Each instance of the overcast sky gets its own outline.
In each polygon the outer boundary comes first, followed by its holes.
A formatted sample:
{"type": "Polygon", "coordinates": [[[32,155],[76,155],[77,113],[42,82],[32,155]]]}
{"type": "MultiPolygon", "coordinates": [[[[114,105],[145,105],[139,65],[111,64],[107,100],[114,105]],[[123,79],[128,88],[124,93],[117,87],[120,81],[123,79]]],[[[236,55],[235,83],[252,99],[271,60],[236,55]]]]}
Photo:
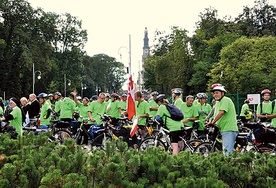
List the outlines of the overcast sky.
{"type": "MultiPolygon", "coordinates": [[[[198,15],[206,9],[211,7],[217,9],[219,18],[226,16],[230,16],[234,18],[243,11],[244,6],[254,7],[254,0],[194,0],[190,1],[186,0],[172,0],[168,1],[162,0],[78,0],[28,0],[33,8],[41,7],[46,12],[55,12],[59,14],[65,13],[69,13],[82,21],[82,28],[87,30],[88,34],[88,42],[86,43],[85,50],[90,57],[96,54],[103,53],[115,58],[119,61],[123,62],[126,66],[128,65],[129,35],[131,36],[132,71],[135,79],[139,70],[139,63],[141,65],[144,31],[145,27],[148,27],[149,39],[149,46],[153,44],[154,31],[165,31],[169,34],[171,26],[178,26],[189,31],[191,37],[195,29],[195,24],[199,19],[198,15]],[[121,59],[119,53],[123,54],[121,59]]],[[[275,6],[276,0],[269,0],[270,4],[275,6]]]]}

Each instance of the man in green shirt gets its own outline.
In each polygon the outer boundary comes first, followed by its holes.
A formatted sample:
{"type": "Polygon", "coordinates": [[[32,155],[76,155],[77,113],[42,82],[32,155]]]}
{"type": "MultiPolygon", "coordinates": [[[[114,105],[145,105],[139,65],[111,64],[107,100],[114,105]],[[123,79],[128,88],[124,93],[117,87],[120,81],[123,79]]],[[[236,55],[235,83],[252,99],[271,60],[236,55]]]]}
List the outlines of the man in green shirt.
{"type": "Polygon", "coordinates": [[[248,118],[247,120],[246,116],[249,112],[250,114],[249,101],[247,98],[244,102],[244,104],[242,106],[240,114],[240,118],[243,123],[244,123],[248,122],[248,118]]]}
{"type": "Polygon", "coordinates": [[[194,97],[192,95],[188,95],[186,98],[185,102],[183,102],[180,108],[180,109],[182,112],[184,116],[184,119],[182,121],[185,126],[192,127],[195,120],[197,120],[199,115],[198,116],[198,111],[196,106],[194,104],[193,106],[194,97]]]}
{"type": "Polygon", "coordinates": [[[182,96],[182,92],[178,89],[174,89],[172,92],[172,96],[173,104],[180,109],[181,109],[182,103],[183,103],[182,96]]]}
{"type": "Polygon", "coordinates": [[[141,140],[144,140],[145,134],[145,127],[147,120],[147,119],[149,116],[150,111],[149,110],[149,105],[147,101],[145,101],[142,95],[142,92],[140,91],[136,91],[134,94],[136,110],[136,117],[138,120],[138,122],[139,132],[141,136],[141,140]]]}
{"type": "Polygon", "coordinates": [[[157,97],[159,93],[156,91],[155,91],[151,93],[151,97],[149,101],[150,112],[149,116],[153,118],[154,119],[158,109],[159,105],[155,102],[156,98],[157,97]]]}
{"type": "Polygon", "coordinates": [[[121,115],[122,117],[127,116],[127,95],[126,94],[122,94],[122,101],[121,99],[119,106],[120,104],[121,111],[121,115]]]}
{"type": "Polygon", "coordinates": [[[234,104],[230,98],[225,96],[226,91],[223,85],[219,84],[217,84],[217,85],[213,87],[211,91],[212,91],[214,97],[217,102],[216,102],[214,118],[211,122],[209,122],[207,126],[213,124],[217,124],[218,127],[222,136],[223,148],[223,153],[227,156],[231,153],[233,152],[234,148],[235,141],[238,134],[238,129],[236,116],[236,112],[234,104]]]}
{"type": "Polygon", "coordinates": [[[51,105],[47,100],[47,94],[45,93],[40,93],[38,96],[40,104],[41,104],[40,117],[40,125],[39,129],[47,129],[51,123],[50,124],[51,116],[51,105]]]}
{"type": "Polygon", "coordinates": [[[2,121],[8,121],[10,126],[14,127],[19,136],[22,136],[22,112],[20,106],[20,102],[14,97],[13,97],[9,100],[11,111],[6,115],[0,119],[2,121]]]}
{"type": "Polygon", "coordinates": [[[268,89],[264,89],[261,93],[261,95],[263,99],[263,100],[259,105],[258,103],[257,109],[257,113],[256,113],[258,118],[259,118],[261,122],[269,122],[267,123],[271,122],[271,119],[269,118],[272,113],[273,109],[272,108],[272,102],[270,100],[271,95],[271,91],[268,89]]]}
{"type": "Polygon", "coordinates": [[[105,101],[105,93],[101,92],[103,93],[100,93],[98,99],[95,101],[91,102],[88,112],[88,115],[93,124],[102,125],[103,123],[101,119],[101,115],[106,113],[106,111],[108,103],[106,102],[105,101]]]}
{"type": "Polygon", "coordinates": [[[165,95],[163,94],[161,94],[157,96],[156,101],[158,104],[159,105],[160,105],[156,114],[156,120],[158,121],[159,118],[162,118],[162,122],[166,122],[166,127],[169,129],[170,133],[171,146],[173,151],[172,154],[174,155],[178,154],[179,150],[181,147],[182,146],[180,136],[183,136],[183,125],[181,121],[176,121],[167,117],[170,117],[170,114],[165,105],[168,103],[169,103],[166,99],[165,95]]]}
{"type": "Polygon", "coordinates": [[[114,125],[118,125],[118,118],[120,118],[122,111],[121,112],[120,102],[117,100],[119,99],[119,95],[115,93],[114,92],[111,96],[111,102],[108,104],[107,109],[107,116],[108,114],[111,118],[113,126],[114,125]]]}
{"type": "Polygon", "coordinates": [[[211,105],[207,103],[208,96],[204,93],[201,93],[197,94],[198,103],[196,106],[194,102],[193,104],[197,109],[198,114],[199,126],[198,130],[201,131],[205,130],[204,129],[204,126],[205,120],[207,116],[211,111],[212,109],[211,105]]]}
{"type": "Polygon", "coordinates": [[[60,120],[64,121],[71,122],[73,118],[73,114],[76,107],[76,104],[74,100],[74,94],[72,91],[69,95],[69,97],[65,97],[60,104],[60,120]]]}

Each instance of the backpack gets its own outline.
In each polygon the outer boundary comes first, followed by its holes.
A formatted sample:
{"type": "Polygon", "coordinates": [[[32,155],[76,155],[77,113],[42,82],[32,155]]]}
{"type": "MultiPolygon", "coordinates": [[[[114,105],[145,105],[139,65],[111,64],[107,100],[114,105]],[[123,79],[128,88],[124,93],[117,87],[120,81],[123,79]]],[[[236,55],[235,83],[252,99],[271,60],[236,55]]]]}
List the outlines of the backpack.
{"type": "Polygon", "coordinates": [[[180,109],[175,106],[171,104],[166,104],[166,107],[170,114],[170,117],[168,116],[166,116],[172,119],[173,120],[177,121],[181,121],[184,117],[182,111],[181,113],[180,109]]]}

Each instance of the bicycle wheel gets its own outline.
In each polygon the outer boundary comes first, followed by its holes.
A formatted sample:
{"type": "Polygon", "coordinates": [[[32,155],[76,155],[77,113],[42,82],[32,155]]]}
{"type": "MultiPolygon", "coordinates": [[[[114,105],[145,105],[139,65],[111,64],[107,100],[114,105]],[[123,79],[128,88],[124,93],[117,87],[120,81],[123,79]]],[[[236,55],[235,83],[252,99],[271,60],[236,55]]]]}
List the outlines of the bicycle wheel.
{"type": "Polygon", "coordinates": [[[106,143],[111,141],[112,139],[112,137],[108,134],[104,133],[99,135],[92,141],[91,146],[93,149],[102,150],[106,150],[106,143]]]}
{"type": "Polygon", "coordinates": [[[83,141],[83,137],[81,133],[83,132],[79,129],[75,135],[75,139],[77,144],[80,145],[81,145],[83,141]]]}
{"type": "Polygon", "coordinates": [[[50,138],[51,141],[57,143],[55,144],[61,145],[63,144],[65,139],[70,138],[72,138],[72,136],[70,132],[66,130],[57,130],[57,132],[56,130],[50,138]]]}
{"type": "Polygon", "coordinates": [[[147,137],[149,138],[146,138],[139,144],[138,151],[143,151],[151,147],[158,147],[165,151],[167,151],[167,147],[165,145],[160,139],[152,137],[147,137]]]}
{"type": "Polygon", "coordinates": [[[212,143],[204,142],[200,144],[196,147],[194,152],[197,153],[199,153],[205,156],[206,157],[208,157],[211,152],[212,148],[212,143]]]}
{"type": "Polygon", "coordinates": [[[193,153],[194,152],[196,147],[203,143],[203,141],[199,139],[195,139],[187,141],[186,140],[186,144],[184,143],[183,142],[184,146],[182,150],[183,151],[188,151],[193,153]]]}

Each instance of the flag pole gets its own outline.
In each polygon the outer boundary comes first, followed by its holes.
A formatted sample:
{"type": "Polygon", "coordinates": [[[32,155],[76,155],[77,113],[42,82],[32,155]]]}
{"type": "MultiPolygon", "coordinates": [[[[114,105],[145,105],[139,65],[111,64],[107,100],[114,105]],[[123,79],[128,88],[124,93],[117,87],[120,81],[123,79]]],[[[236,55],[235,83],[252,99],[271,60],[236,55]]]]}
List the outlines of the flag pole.
{"type": "Polygon", "coordinates": [[[132,74],[131,69],[131,36],[129,33],[129,74],[131,75],[132,74]]]}

